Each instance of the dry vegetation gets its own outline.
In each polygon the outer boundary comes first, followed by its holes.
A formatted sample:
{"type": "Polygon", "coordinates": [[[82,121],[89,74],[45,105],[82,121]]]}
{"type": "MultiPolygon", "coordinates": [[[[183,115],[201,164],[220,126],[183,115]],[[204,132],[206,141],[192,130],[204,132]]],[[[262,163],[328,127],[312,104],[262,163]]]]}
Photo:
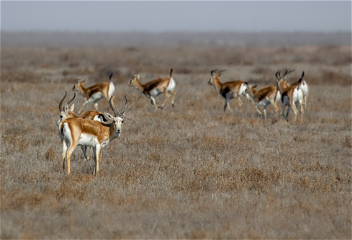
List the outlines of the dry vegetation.
{"type": "MultiPolygon", "coordinates": [[[[1,51],[1,238],[42,238],[233,238],[351,238],[351,48],[340,46],[321,47],[316,46],[280,48],[270,47],[220,47],[216,48],[179,46],[171,48],[161,47],[111,47],[51,48],[5,47],[1,51]],[[110,143],[103,151],[100,174],[96,178],[92,174],[93,161],[85,161],[79,148],[74,151],[70,176],[62,169],[61,158],[62,147],[56,126],[59,114],[58,103],[65,91],[70,91],[76,77],[87,78],[86,85],[107,80],[110,72],[114,72],[115,96],[120,100],[125,93],[130,100],[138,96],[138,90],[127,86],[127,82],[134,73],[140,73],[142,82],[166,75],[173,66],[178,91],[174,109],[169,102],[163,110],[155,111],[149,100],[141,98],[127,116],[138,122],[125,121],[121,137],[110,143]],[[245,105],[241,107],[232,99],[233,113],[223,113],[224,101],[208,83],[211,69],[226,68],[221,80],[241,79],[257,83],[259,87],[275,83],[274,71],[281,68],[297,68],[290,78],[291,83],[297,80],[304,69],[311,91],[308,101],[308,107],[302,123],[292,123],[273,113],[273,108],[269,106],[267,121],[261,118],[247,100],[243,99],[245,105]]],[[[101,100],[100,110],[108,111],[108,104],[101,100]]],[[[74,102],[77,108],[84,100],[79,95],[74,102]]],[[[162,96],[157,99],[158,104],[163,100],[162,96]]]]}

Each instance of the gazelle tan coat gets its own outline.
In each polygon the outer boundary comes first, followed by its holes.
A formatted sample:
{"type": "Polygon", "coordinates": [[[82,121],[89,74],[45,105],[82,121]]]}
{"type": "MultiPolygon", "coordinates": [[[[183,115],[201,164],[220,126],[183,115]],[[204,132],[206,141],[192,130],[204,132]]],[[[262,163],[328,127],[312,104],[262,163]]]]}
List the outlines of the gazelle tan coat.
{"type": "Polygon", "coordinates": [[[134,86],[139,89],[139,91],[145,95],[146,97],[151,99],[151,103],[154,105],[155,109],[160,108],[162,109],[171,96],[171,92],[173,95],[171,103],[173,107],[176,93],[175,86],[176,88],[176,83],[173,77],[172,78],[173,69],[171,69],[170,72],[170,77],[168,78],[159,78],[151,81],[144,84],[141,83],[139,79],[139,74],[135,75],[134,76],[130,81],[129,84],[134,86]],[[166,98],[162,104],[162,105],[158,106],[156,105],[155,98],[161,94],[165,94],[166,98]]]}
{"type": "MultiPolygon", "coordinates": [[[[99,170],[100,153],[102,148],[106,146],[110,142],[121,135],[124,111],[118,115],[115,110],[112,104],[110,99],[109,103],[114,113],[114,117],[108,113],[103,113],[112,123],[103,123],[96,121],[79,118],[68,118],[62,121],[60,131],[60,136],[63,140],[63,168],[65,168],[65,158],[67,162],[67,172],[70,173],[70,159],[71,155],[74,150],[78,145],[83,146],[89,146],[93,148],[94,155],[95,161],[95,173],[97,174],[99,170]]],[[[126,101],[124,109],[126,108],[127,104],[127,97],[126,101]]]]}
{"type": "Polygon", "coordinates": [[[88,103],[93,103],[97,111],[98,109],[98,101],[99,101],[104,98],[108,101],[112,96],[114,94],[115,88],[114,84],[111,81],[112,73],[109,78],[109,82],[105,82],[94,85],[86,88],[83,86],[83,82],[85,82],[85,80],[79,80],[81,79],[76,80],[76,81],[73,88],[72,89],[73,91],[77,91],[83,95],[86,100],[82,105],[78,112],[79,113],[81,113],[83,106],[87,104],[88,103]]]}
{"type": "Polygon", "coordinates": [[[224,70],[219,71],[217,70],[212,70],[211,73],[211,77],[208,82],[208,84],[214,86],[214,87],[219,94],[225,99],[224,112],[225,112],[227,108],[231,111],[230,105],[229,103],[232,98],[237,98],[237,100],[240,106],[243,104],[240,98],[240,96],[246,96],[248,100],[249,98],[248,94],[246,91],[248,86],[247,82],[241,81],[242,80],[233,81],[222,83],[219,78],[224,70]]]}

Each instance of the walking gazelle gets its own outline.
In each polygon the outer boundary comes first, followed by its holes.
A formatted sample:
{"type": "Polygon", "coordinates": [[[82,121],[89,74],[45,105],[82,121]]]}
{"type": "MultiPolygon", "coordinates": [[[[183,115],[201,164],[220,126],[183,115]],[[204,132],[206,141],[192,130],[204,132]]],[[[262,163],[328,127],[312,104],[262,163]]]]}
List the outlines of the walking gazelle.
{"type": "Polygon", "coordinates": [[[121,111],[116,111],[113,105],[112,98],[110,98],[109,103],[112,110],[114,114],[114,116],[106,112],[104,114],[107,119],[112,121],[111,123],[107,123],[95,121],[79,118],[68,118],[62,121],[60,132],[60,136],[63,140],[63,168],[65,168],[65,158],[67,162],[67,171],[70,175],[70,161],[71,155],[74,150],[78,145],[83,146],[89,146],[93,148],[94,157],[95,161],[95,174],[98,174],[99,168],[100,154],[102,149],[110,142],[121,135],[122,129],[122,125],[124,121],[124,115],[127,105],[128,101],[125,95],[125,98],[124,96],[125,104],[121,111]]]}

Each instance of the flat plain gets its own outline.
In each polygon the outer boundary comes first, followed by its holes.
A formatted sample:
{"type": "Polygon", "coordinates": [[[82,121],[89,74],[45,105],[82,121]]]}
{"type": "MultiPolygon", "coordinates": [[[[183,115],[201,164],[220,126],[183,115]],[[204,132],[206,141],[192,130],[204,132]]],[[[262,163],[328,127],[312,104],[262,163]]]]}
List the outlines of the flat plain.
{"type": "MultiPolygon", "coordinates": [[[[334,45],[318,46],[313,45],[281,47],[267,46],[191,46],[181,44],[176,46],[93,46],[67,47],[9,46],[1,48],[1,239],[134,238],[308,238],[351,239],[351,228],[351,47],[334,45]],[[62,166],[62,146],[56,124],[59,117],[58,105],[65,92],[71,97],[74,81],[78,78],[86,78],[85,86],[106,81],[112,71],[115,88],[115,105],[121,105],[124,94],[133,102],[139,95],[138,89],[127,86],[133,75],[139,72],[142,82],[168,76],[170,68],[174,69],[177,93],[174,108],[168,102],[163,110],[155,110],[146,97],[142,96],[127,112],[121,136],[104,148],[98,176],[92,174],[93,160],[85,161],[79,148],[73,152],[70,176],[62,166]],[[223,112],[224,100],[208,82],[212,69],[226,69],[221,78],[222,82],[239,79],[257,84],[258,88],[276,84],[275,71],[286,68],[296,70],[287,77],[290,83],[296,82],[305,70],[305,79],[310,86],[307,108],[302,121],[292,122],[293,114],[291,109],[288,122],[269,106],[266,121],[258,114],[248,100],[241,98],[244,103],[240,108],[235,99],[230,102],[233,112],[223,112]]],[[[107,102],[103,99],[99,104],[99,110],[111,113],[107,102]]],[[[83,96],[77,96],[74,101],[76,112],[83,102],[83,96]]],[[[166,98],[162,95],[155,100],[160,104],[166,98]]],[[[86,105],[83,110],[93,110],[93,105],[86,105]]]]}

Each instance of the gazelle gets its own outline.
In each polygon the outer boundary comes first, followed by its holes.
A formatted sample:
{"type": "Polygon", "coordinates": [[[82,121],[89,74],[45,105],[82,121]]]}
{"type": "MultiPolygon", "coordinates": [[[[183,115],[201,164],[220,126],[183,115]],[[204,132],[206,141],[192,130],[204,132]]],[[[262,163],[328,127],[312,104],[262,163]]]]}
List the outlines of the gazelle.
{"type": "Polygon", "coordinates": [[[80,93],[84,96],[86,100],[82,105],[78,112],[79,113],[80,113],[84,105],[88,103],[93,103],[97,111],[98,109],[98,101],[104,98],[108,101],[109,101],[115,90],[115,87],[111,80],[113,74],[111,74],[109,78],[109,82],[105,82],[96,84],[92,86],[85,88],[83,85],[84,80],[77,79],[72,89],[74,91],[76,91],[80,93]]]}
{"type": "Polygon", "coordinates": [[[237,98],[237,100],[240,106],[243,104],[240,98],[240,96],[246,96],[250,101],[250,99],[246,90],[248,87],[248,83],[240,80],[222,83],[219,78],[224,70],[217,70],[217,69],[211,71],[211,77],[209,80],[208,84],[214,86],[214,87],[221,96],[225,99],[224,112],[225,112],[227,108],[232,112],[231,108],[229,103],[232,98],[237,98]]]}
{"type": "MultiPolygon", "coordinates": [[[[277,72],[275,75],[277,79],[278,86],[281,92],[282,92],[287,88],[290,86],[290,85],[285,78],[286,75],[294,71],[295,69],[288,71],[287,69],[282,77],[281,75],[281,71],[277,71],[277,72]]],[[[309,93],[309,86],[305,80],[306,79],[303,79],[300,87],[303,93],[303,100],[302,104],[306,109],[308,95],[309,93]]],[[[297,81],[295,84],[294,82],[291,86],[297,85],[297,81]]]]}
{"type": "Polygon", "coordinates": [[[145,95],[146,97],[151,99],[151,103],[154,105],[155,109],[159,108],[162,109],[171,96],[171,93],[173,93],[172,101],[171,102],[173,107],[174,107],[174,103],[176,92],[175,88],[176,84],[174,79],[172,76],[173,70],[171,67],[170,73],[170,77],[168,78],[159,78],[151,81],[144,84],[141,83],[139,79],[139,74],[134,75],[134,77],[130,80],[129,85],[132,85],[139,89],[139,91],[145,95]],[[157,106],[155,101],[155,97],[159,96],[161,93],[165,94],[166,98],[162,104],[163,105],[157,106]]]}
{"type": "MultiPolygon", "coordinates": [[[[309,86],[305,80],[305,78],[304,80],[302,75],[302,80],[300,84],[300,89],[301,89],[303,93],[303,97],[302,106],[303,104],[304,108],[306,108],[308,95],[309,93],[309,86]]],[[[296,85],[299,83],[297,82],[291,85],[292,86],[296,85]]]]}
{"type": "Polygon", "coordinates": [[[93,149],[95,161],[95,174],[98,174],[99,168],[100,154],[102,149],[110,142],[121,135],[122,127],[124,120],[124,113],[127,106],[127,99],[125,95],[125,104],[121,112],[116,112],[112,102],[112,98],[110,98],[109,103],[112,110],[114,114],[114,117],[108,113],[103,113],[107,118],[113,122],[109,123],[103,123],[95,121],[78,118],[68,118],[63,121],[61,125],[60,134],[62,136],[64,144],[63,145],[63,168],[65,168],[65,158],[67,162],[67,171],[70,175],[70,159],[71,155],[74,150],[78,145],[83,146],[91,146],[93,149]]]}
{"type": "MultiPolygon", "coordinates": [[[[62,121],[63,121],[68,118],[80,118],[97,121],[101,122],[105,122],[107,121],[102,112],[96,111],[93,110],[84,112],[78,116],[73,112],[74,108],[74,104],[73,103],[70,107],[69,105],[74,99],[76,95],[74,94],[73,98],[62,107],[62,104],[67,94],[66,90],[65,93],[64,97],[60,100],[59,107],[60,113],[60,117],[57,123],[60,133],[61,125],[62,121]]],[[[86,160],[88,160],[87,153],[86,155],[87,150],[87,146],[81,146],[81,148],[86,160]]]]}
{"type": "Polygon", "coordinates": [[[265,120],[267,116],[266,111],[267,108],[270,103],[274,106],[275,112],[278,112],[278,108],[276,104],[277,100],[277,96],[279,92],[276,86],[268,86],[261,89],[257,91],[256,88],[257,84],[248,84],[248,89],[246,89],[246,91],[250,97],[255,106],[256,111],[261,115],[263,115],[262,114],[258,108],[260,106],[264,106],[264,111],[263,109],[264,115],[265,120]]]}
{"type": "Polygon", "coordinates": [[[293,110],[295,115],[293,120],[295,123],[298,112],[297,107],[298,109],[298,105],[301,105],[301,120],[302,120],[304,112],[304,108],[302,105],[303,100],[304,96],[303,91],[301,87],[303,80],[304,82],[303,76],[304,78],[304,72],[303,70],[301,77],[298,82],[285,89],[281,94],[282,94],[282,114],[286,120],[288,120],[288,116],[291,106],[293,110]],[[288,108],[286,115],[284,113],[286,105],[288,108]]]}
{"type": "Polygon", "coordinates": [[[282,92],[287,88],[290,86],[290,85],[286,79],[286,75],[293,72],[294,71],[296,70],[294,69],[293,69],[289,71],[286,68],[285,71],[282,76],[281,74],[281,70],[278,70],[275,74],[275,76],[277,80],[277,86],[280,92],[282,92]]]}

